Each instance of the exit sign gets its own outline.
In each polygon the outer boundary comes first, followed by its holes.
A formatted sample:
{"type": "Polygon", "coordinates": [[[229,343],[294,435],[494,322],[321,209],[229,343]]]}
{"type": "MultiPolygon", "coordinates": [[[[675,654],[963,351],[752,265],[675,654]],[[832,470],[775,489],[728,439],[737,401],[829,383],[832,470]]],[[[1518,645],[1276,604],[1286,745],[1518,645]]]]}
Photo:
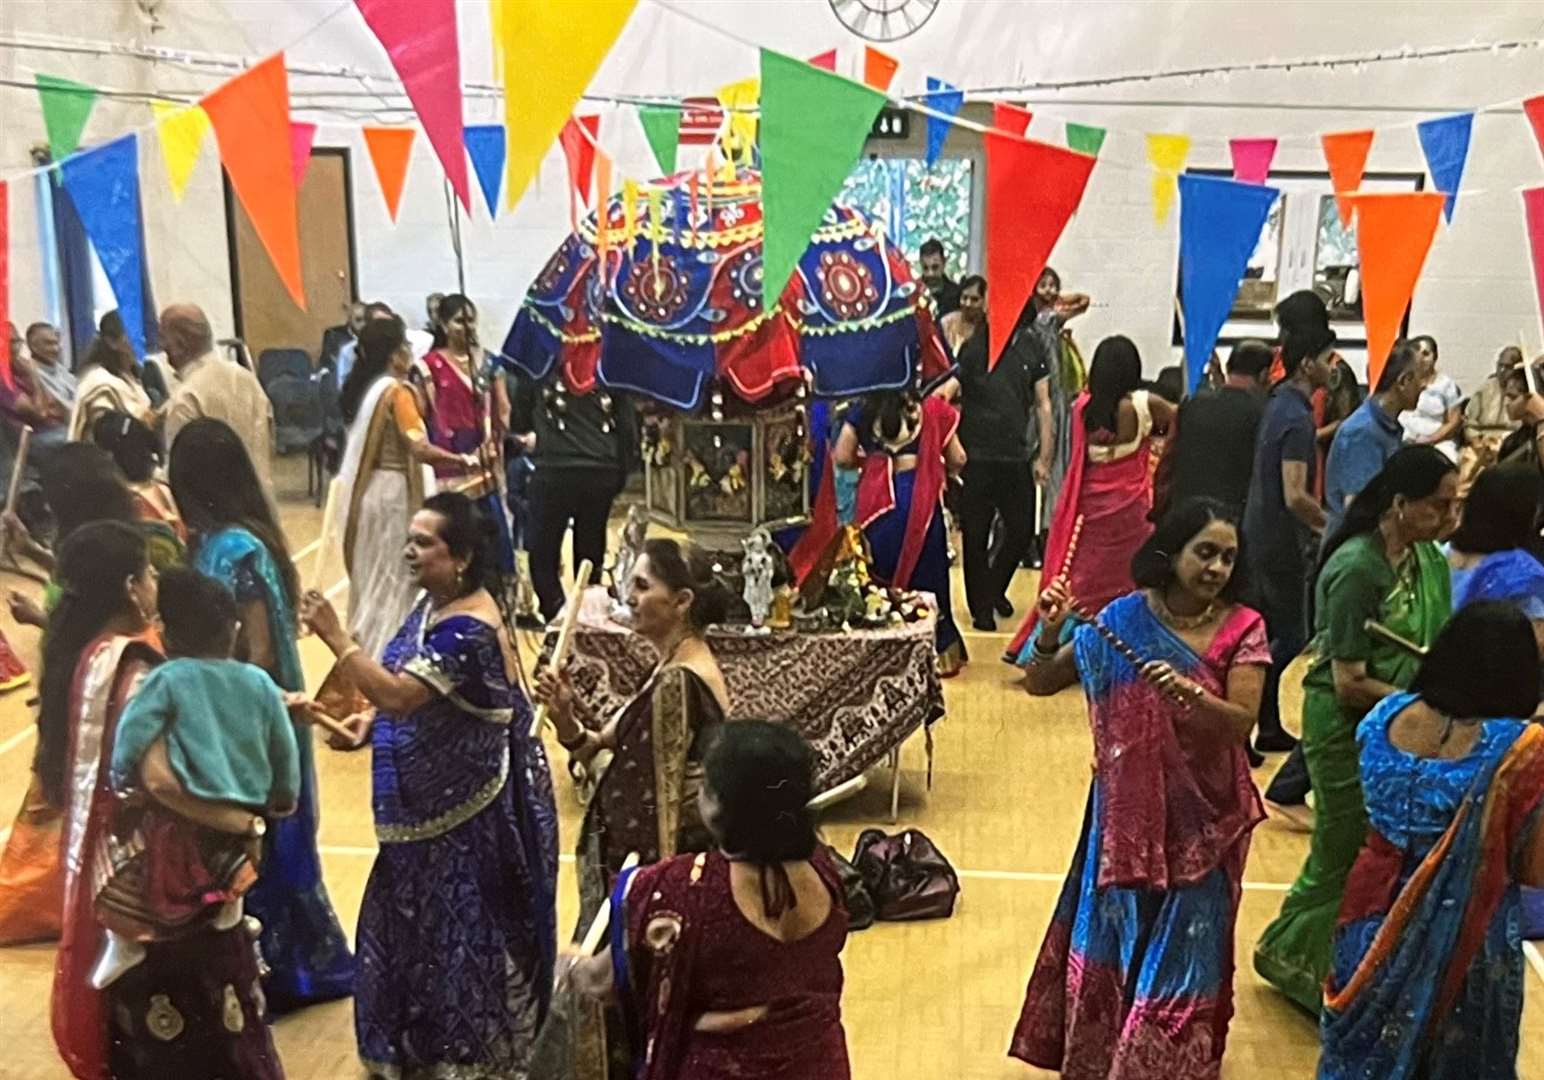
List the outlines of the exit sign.
{"type": "Polygon", "coordinates": [[[911,112],[902,108],[885,107],[880,110],[873,123],[870,133],[870,138],[892,140],[903,140],[909,137],[911,112]]]}

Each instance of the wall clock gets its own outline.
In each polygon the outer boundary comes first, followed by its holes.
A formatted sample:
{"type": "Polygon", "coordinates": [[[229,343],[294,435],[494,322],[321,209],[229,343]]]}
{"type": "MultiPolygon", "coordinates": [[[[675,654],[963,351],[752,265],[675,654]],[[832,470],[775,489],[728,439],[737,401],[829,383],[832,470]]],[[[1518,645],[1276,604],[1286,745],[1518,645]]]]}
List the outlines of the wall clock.
{"type": "Polygon", "coordinates": [[[858,36],[874,41],[895,41],[909,36],[921,28],[932,17],[941,0],[828,0],[831,9],[841,23],[858,36]]]}

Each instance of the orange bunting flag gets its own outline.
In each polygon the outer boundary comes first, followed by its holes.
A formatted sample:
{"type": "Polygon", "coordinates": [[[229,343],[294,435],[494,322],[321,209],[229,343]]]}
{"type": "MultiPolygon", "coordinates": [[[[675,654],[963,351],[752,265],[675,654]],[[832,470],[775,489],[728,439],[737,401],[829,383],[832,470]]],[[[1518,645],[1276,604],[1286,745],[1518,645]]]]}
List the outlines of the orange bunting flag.
{"type": "Polygon", "coordinates": [[[364,126],[362,132],[391,220],[396,222],[416,134],[416,127],[380,127],[364,126]]]}
{"type": "Polygon", "coordinates": [[[1375,134],[1371,129],[1321,135],[1321,142],[1333,189],[1337,196],[1337,203],[1342,229],[1350,229],[1354,204],[1345,194],[1359,190],[1370,148],[1375,134]]]}
{"type": "Polygon", "coordinates": [[[887,92],[899,66],[898,60],[870,46],[865,46],[864,65],[864,82],[869,86],[882,92],[887,92]]]}
{"type": "Polygon", "coordinates": [[[610,230],[610,196],[613,164],[611,158],[603,152],[597,151],[594,171],[596,199],[597,257],[602,282],[606,282],[607,257],[609,248],[610,230]]]}
{"type": "Polygon", "coordinates": [[[993,106],[993,126],[997,129],[1021,136],[1025,134],[1032,118],[1031,110],[1006,102],[996,102],[993,106]]]}
{"type": "Polygon", "coordinates": [[[212,124],[224,168],[236,195],[293,301],[304,310],[306,305],[301,265],[296,194],[293,169],[288,84],[283,52],[261,62],[217,88],[200,103],[212,124]]]}
{"type": "Polygon", "coordinates": [[[1533,131],[1541,154],[1544,154],[1544,95],[1539,95],[1528,99],[1523,102],[1523,109],[1533,131]]]}
{"type": "Polygon", "coordinates": [[[1442,192],[1356,193],[1345,197],[1352,202],[1357,221],[1357,239],[1362,277],[1363,306],[1367,337],[1369,386],[1376,386],[1387,357],[1395,343],[1440,220],[1446,197],[1442,192]]]}

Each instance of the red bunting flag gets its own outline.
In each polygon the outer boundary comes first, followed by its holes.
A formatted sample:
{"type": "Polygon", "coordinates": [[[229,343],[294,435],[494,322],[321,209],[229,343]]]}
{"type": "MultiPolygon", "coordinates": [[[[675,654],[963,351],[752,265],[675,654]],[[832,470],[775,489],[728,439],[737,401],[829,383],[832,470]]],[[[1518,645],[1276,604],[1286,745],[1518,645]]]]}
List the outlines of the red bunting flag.
{"type": "Polygon", "coordinates": [[[600,117],[596,114],[569,118],[561,131],[559,139],[567,164],[570,186],[571,223],[576,229],[580,203],[587,207],[590,203],[591,179],[594,167],[600,117]]]}
{"type": "Polygon", "coordinates": [[[1278,140],[1274,138],[1235,138],[1229,140],[1230,154],[1232,159],[1234,179],[1244,183],[1265,184],[1278,146],[1278,140]]]}
{"type": "Polygon", "coordinates": [[[1539,95],[1523,101],[1523,108],[1532,128],[1541,154],[1544,154],[1544,95],[1539,95]]]}
{"type": "Polygon", "coordinates": [[[882,93],[887,91],[900,65],[898,60],[870,46],[865,46],[864,67],[864,83],[882,93]]]}
{"type": "Polygon", "coordinates": [[[1031,110],[1006,102],[996,102],[993,106],[993,126],[997,129],[1021,136],[1025,134],[1032,118],[1031,110]]]}
{"type": "Polygon", "coordinates": [[[410,127],[374,127],[366,126],[362,131],[391,220],[396,223],[416,130],[410,127]]]}
{"type": "Polygon", "coordinates": [[[1348,196],[1357,217],[1357,238],[1362,279],[1363,308],[1367,337],[1369,386],[1375,386],[1400,329],[1442,215],[1446,196],[1440,192],[1359,193],[1348,196]]]}
{"type": "Polygon", "coordinates": [[[1522,194],[1536,293],[1541,319],[1541,326],[1544,326],[1544,186],[1524,190],[1522,194]]]}
{"type": "Polygon", "coordinates": [[[354,0],[367,24],[383,45],[452,186],[466,211],[472,211],[464,145],[461,75],[455,0],[354,0]]]}
{"type": "Polygon", "coordinates": [[[317,130],[317,124],[304,122],[292,122],[290,126],[292,157],[293,155],[292,169],[296,191],[301,188],[310,163],[312,150],[317,130]]]}
{"type": "MultiPolygon", "coordinates": [[[[9,275],[8,208],[8,183],[0,180],[0,324],[9,324],[9,275]]],[[[8,390],[15,390],[11,364],[10,343],[8,339],[4,352],[0,354],[0,380],[8,390]]]]}
{"type": "Polygon", "coordinates": [[[807,62],[813,66],[834,73],[836,69],[838,54],[837,49],[833,48],[809,58],[807,62]]]}
{"type": "Polygon", "coordinates": [[[1321,143],[1335,193],[1342,227],[1349,230],[1353,209],[1352,201],[1345,197],[1346,193],[1356,191],[1360,185],[1375,132],[1370,130],[1347,132],[1321,135],[1321,143]]]}
{"type": "Polygon", "coordinates": [[[283,52],[261,62],[217,88],[201,102],[215,133],[222,161],[232,187],[293,301],[304,310],[306,306],[301,265],[288,86],[283,52]]]}
{"type": "Polygon", "coordinates": [[[992,286],[987,296],[992,367],[1008,343],[1019,313],[1037,281],[1070,217],[1077,209],[1096,161],[1093,157],[1044,143],[988,132],[985,137],[987,160],[987,215],[993,226],[987,234],[986,273],[992,286]],[[1024,198],[1026,191],[1034,191],[1035,198],[1024,198]]]}

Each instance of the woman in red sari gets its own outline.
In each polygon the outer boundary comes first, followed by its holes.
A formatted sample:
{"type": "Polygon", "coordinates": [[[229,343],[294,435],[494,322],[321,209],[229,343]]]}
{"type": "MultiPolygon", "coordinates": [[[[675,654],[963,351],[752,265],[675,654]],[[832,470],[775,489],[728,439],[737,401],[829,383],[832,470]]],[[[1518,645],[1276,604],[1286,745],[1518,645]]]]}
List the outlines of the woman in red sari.
{"type": "Polygon", "coordinates": [[[609,946],[596,957],[570,957],[568,969],[577,989],[596,997],[617,997],[626,1013],[638,1080],[728,1080],[744,1076],[768,1080],[849,1080],[850,1071],[840,1006],[843,983],[840,955],[848,931],[839,875],[817,842],[807,803],[813,793],[813,754],[792,729],[760,721],[743,721],[718,728],[705,756],[705,782],[700,799],[703,820],[715,838],[717,849],[623,872],[612,893],[609,946]]]}
{"type": "MultiPolygon", "coordinates": [[[[1173,420],[1174,405],[1141,389],[1142,362],[1135,345],[1124,335],[1104,338],[1096,350],[1089,371],[1088,390],[1072,406],[1072,455],[1055,510],[1046,547],[1042,582],[1066,578],[1068,589],[1090,615],[1133,588],[1130,563],[1153,530],[1148,518],[1152,503],[1151,436],[1154,428],[1166,429],[1173,420]],[[1073,536],[1080,524],[1083,543],[1073,550],[1073,536]]],[[[1032,636],[1040,615],[1038,606],[1029,612],[1004,658],[1021,665],[1030,662],[1032,636]]]]}
{"type": "MultiPolygon", "coordinates": [[[[99,522],[79,528],[61,548],[55,573],[62,593],[49,618],[43,662],[36,773],[46,796],[64,808],[64,908],[52,993],[52,1026],[55,1042],[70,1072],[81,1080],[230,1076],[253,1080],[279,1080],[283,1075],[265,1020],[252,934],[244,924],[222,931],[207,929],[174,941],[148,944],[145,960],[102,991],[92,988],[89,975],[103,943],[103,929],[95,917],[94,900],[109,868],[109,824],[118,803],[108,780],[116,721],[147,670],[161,659],[150,615],[156,607],[156,577],[143,533],[120,522],[99,522]]],[[[148,756],[140,777],[155,800],[196,823],[226,833],[260,837],[263,820],[242,809],[194,799],[183,793],[164,754],[148,756]]]]}

